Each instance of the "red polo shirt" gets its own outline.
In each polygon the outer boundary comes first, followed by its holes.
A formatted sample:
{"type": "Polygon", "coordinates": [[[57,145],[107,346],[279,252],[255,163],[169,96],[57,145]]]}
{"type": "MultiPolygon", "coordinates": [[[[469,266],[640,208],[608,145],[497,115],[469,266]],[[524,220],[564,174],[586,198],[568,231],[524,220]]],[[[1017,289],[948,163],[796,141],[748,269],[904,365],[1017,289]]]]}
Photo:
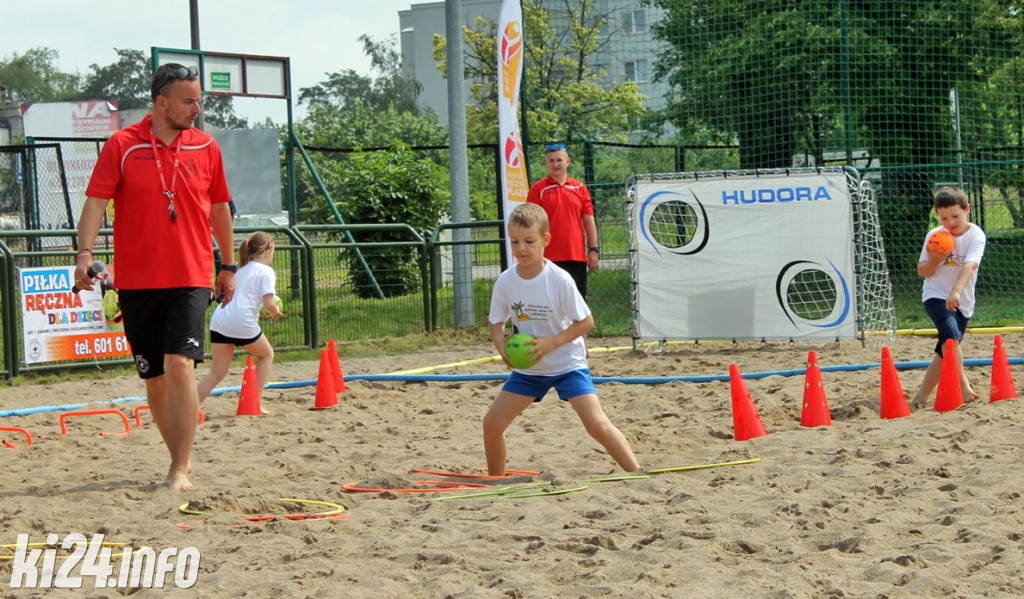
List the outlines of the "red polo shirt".
{"type": "Polygon", "coordinates": [[[118,131],[104,144],[86,191],[86,197],[114,200],[114,263],[116,267],[116,286],[120,289],[148,289],[186,287],[212,287],[213,269],[212,229],[209,218],[212,204],[228,202],[230,197],[220,148],[211,136],[195,128],[180,131],[178,139],[169,147],[153,137],[151,125],[152,115],[147,115],[142,121],[118,131]],[[173,187],[176,220],[172,223],[165,187],[173,187]],[[163,183],[157,169],[151,141],[155,141],[163,170],[163,183]],[[176,153],[179,160],[176,178],[174,166],[176,153]]]}
{"type": "Polygon", "coordinates": [[[552,261],[568,261],[587,262],[587,255],[582,220],[584,215],[595,215],[591,197],[585,184],[568,176],[564,184],[560,184],[549,175],[531,186],[527,198],[528,202],[538,204],[545,209],[550,223],[551,241],[545,250],[545,257],[552,261]]]}

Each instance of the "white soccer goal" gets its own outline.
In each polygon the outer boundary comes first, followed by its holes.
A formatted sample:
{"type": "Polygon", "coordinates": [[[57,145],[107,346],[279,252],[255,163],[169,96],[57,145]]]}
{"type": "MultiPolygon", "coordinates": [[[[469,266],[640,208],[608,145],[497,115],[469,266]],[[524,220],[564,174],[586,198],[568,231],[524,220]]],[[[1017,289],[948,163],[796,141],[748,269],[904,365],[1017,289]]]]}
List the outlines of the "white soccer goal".
{"type": "Polygon", "coordinates": [[[891,287],[873,189],[853,168],[807,168],[776,170],[722,171],[633,175],[626,184],[633,341],[725,339],[860,339],[878,347],[894,339],[896,322],[891,287]]]}

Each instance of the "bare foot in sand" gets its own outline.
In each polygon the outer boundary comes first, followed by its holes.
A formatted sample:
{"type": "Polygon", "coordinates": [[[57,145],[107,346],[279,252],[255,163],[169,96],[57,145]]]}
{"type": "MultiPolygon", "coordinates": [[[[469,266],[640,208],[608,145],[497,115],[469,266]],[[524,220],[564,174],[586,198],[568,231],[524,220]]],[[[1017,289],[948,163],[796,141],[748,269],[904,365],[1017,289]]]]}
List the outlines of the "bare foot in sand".
{"type": "Polygon", "coordinates": [[[170,489],[181,492],[194,490],[196,487],[188,478],[187,473],[173,472],[169,472],[166,479],[167,484],[172,488],[170,489]]]}
{"type": "Polygon", "coordinates": [[[964,403],[968,403],[976,401],[980,398],[978,394],[972,387],[966,387],[962,389],[962,396],[964,403]]]}

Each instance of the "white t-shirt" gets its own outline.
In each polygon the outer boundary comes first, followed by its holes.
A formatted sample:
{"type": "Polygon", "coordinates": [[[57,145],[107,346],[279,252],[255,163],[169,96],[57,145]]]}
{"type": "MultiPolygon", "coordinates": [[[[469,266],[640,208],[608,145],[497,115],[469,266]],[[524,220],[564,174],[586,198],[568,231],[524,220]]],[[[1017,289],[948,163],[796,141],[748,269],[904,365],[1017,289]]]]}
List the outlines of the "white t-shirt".
{"type": "Polygon", "coordinates": [[[257,336],[262,332],[258,322],[260,310],[263,306],[263,297],[268,294],[276,295],[276,272],[269,266],[259,262],[252,261],[239,268],[236,274],[236,289],[232,300],[226,305],[218,305],[211,318],[210,330],[235,339],[249,339],[257,336]]]}
{"type": "MultiPolygon", "coordinates": [[[[549,337],[564,331],[574,322],[582,320],[592,313],[579,293],[571,276],[552,262],[546,261],[545,266],[537,276],[531,279],[520,278],[515,265],[500,274],[494,285],[490,304],[489,321],[492,325],[511,321],[522,332],[537,337],[549,337]]],[[[585,340],[580,336],[545,356],[531,368],[519,370],[525,374],[551,376],[587,367],[585,340]]]]}
{"type": "MultiPolygon", "coordinates": [[[[980,227],[972,223],[965,233],[959,237],[954,236],[954,250],[944,263],[938,267],[932,275],[924,279],[922,301],[930,299],[947,299],[960,274],[962,266],[969,261],[980,265],[985,250],[987,239],[985,234],[980,227]]],[[[960,312],[968,319],[973,315],[976,303],[975,289],[978,273],[976,269],[967,285],[960,294],[960,312]]],[[[940,226],[929,231],[922,246],[919,262],[928,261],[927,240],[934,232],[946,229],[940,226]]]]}

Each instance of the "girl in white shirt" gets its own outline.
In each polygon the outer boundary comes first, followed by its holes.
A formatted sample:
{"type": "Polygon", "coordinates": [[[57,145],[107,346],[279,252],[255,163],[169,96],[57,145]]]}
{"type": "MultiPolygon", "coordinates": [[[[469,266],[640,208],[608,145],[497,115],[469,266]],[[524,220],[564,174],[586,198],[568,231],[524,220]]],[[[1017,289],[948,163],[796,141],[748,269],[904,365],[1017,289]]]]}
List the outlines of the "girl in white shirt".
{"type": "Polygon", "coordinates": [[[260,231],[254,233],[241,243],[238,252],[240,266],[236,275],[236,288],[233,300],[226,305],[218,305],[210,320],[210,338],[212,350],[212,366],[210,371],[198,384],[199,397],[201,402],[227,375],[236,347],[240,347],[254,357],[258,396],[260,396],[268,379],[274,356],[274,351],[269,341],[261,329],[258,321],[261,309],[265,309],[270,318],[275,320],[281,317],[282,313],[276,301],[276,272],[270,267],[274,254],[274,240],[267,233],[260,231]]]}

